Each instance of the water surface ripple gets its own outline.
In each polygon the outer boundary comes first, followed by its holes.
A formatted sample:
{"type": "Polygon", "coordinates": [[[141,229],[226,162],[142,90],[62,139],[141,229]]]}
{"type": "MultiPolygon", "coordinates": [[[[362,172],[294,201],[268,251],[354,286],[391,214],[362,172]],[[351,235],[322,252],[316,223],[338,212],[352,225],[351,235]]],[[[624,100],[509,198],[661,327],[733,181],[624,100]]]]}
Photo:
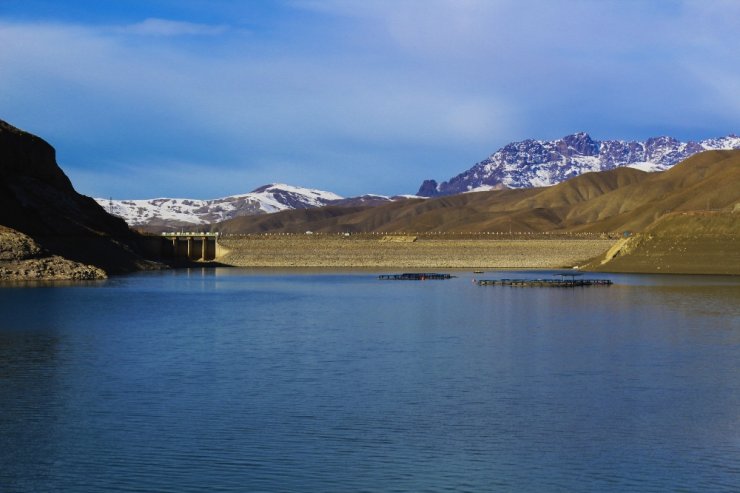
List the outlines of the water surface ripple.
{"type": "MultiPolygon", "coordinates": [[[[449,281],[381,282],[371,273],[295,273],[214,269],[142,274],[75,286],[0,289],[0,492],[60,491],[163,492],[531,491],[540,492],[635,491],[739,491],[740,484],[740,279],[717,277],[610,276],[616,284],[608,288],[548,289],[475,286],[469,272],[449,281]]],[[[504,277],[533,275],[517,272],[498,274],[504,277]]]]}

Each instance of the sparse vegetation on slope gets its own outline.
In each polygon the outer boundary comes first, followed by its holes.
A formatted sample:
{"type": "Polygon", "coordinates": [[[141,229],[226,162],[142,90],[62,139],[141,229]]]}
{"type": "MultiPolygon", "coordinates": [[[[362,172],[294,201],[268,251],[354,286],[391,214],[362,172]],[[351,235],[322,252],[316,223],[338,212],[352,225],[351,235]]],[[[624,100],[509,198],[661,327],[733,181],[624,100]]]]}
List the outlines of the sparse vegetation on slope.
{"type": "Polygon", "coordinates": [[[688,274],[725,274],[740,275],[740,212],[722,211],[693,212],[675,213],[664,216],[642,232],[623,240],[604,256],[600,256],[583,267],[589,270],[615,272],[638,272],[688,274]]]}

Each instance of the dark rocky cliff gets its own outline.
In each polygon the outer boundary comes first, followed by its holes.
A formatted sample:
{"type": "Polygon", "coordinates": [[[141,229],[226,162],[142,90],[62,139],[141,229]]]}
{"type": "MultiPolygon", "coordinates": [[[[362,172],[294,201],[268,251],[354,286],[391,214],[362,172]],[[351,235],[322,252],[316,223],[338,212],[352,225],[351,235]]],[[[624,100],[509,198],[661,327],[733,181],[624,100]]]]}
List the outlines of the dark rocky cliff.
{"type": "Polygon", "coordinates": [[[30,236],[42,247],[52,254],[99,267],[110,273],[127,272],[145,267],[148,263],[136,252],[137,234],[131,231],[123,220],[110,215],[91,198],[77,193],[68,178],[56,163],[54,148],[42,139],[0,120],[0,224],[30,236]]]}

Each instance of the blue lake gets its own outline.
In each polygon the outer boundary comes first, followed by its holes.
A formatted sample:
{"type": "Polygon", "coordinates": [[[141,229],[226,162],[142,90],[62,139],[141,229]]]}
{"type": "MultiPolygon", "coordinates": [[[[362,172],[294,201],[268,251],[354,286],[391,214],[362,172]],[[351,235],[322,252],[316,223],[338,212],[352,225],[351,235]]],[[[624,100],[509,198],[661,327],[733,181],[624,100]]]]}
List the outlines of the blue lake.
{"type": "MultiPolygon", "coordinates": [[[[64,491],[243,492],[457,491],[590,492],[740,491],[740,279],[727,277],[599,275],[614,280],[613,286],[569,289],[476,286],[469,271],[447,281],[379,281],[375,272],[288,272],[212,269],[140,274],[95,283],[48,287],[0,286],[0,492],[64,491]]],[[[504,272],[478,277],[546,277],[552,274],[504,272]]]]}

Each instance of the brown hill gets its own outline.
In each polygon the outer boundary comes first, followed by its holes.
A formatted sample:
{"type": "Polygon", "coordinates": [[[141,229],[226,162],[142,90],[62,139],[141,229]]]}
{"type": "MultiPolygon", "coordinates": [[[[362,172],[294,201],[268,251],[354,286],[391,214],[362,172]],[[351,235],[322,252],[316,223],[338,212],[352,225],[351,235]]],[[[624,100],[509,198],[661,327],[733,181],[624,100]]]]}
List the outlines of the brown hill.
{"type": "Polygon", "coordinates": [[[500,231],[531,232],[558,231],[619,232],[625,230],[639,231],[660,217],[672,211],[728,208],[740,200],[740,152],[736,151],[710,151],[696,155],[662,173],[648,173],[628,168],[621,168],[599,173],[587,173],[551,187],[535,189],[502,190],[464,194],[433,199],[411,200],[374,207],[358,207],[352,208],[330,207],[305,211],[287,211],[260,217],[241,217],[216,225],[214,229],[226,233],[288,232],[295,233],[307,231],[324,232],[473,232],[500,231]]]}
{"type": "Polygon", "coordinates": [[[54,148],[40,138],[0,121],[0,224],[31,237],[47,252],[86,264],[92,264],[110,272],[124,272],[142,267],[147,263],[133,250],[139,237],[122,220],[106,213],[92,198],[81,195],[75,191],[70,181],[56,163],[54,148]]]}
{"type": "Polygon", "coordinates": [[[625,230],[640,231],[665,214],[677,211],[709,210],[731,208],[740,200],[740,150],[732,151],[710,151],[695,155],[665,172],[650,174],[645,180],[623,187],[576,207],[570,213],[568,219],[574,225],[572,229],[590,231],[612,231],[625,230]]]}

